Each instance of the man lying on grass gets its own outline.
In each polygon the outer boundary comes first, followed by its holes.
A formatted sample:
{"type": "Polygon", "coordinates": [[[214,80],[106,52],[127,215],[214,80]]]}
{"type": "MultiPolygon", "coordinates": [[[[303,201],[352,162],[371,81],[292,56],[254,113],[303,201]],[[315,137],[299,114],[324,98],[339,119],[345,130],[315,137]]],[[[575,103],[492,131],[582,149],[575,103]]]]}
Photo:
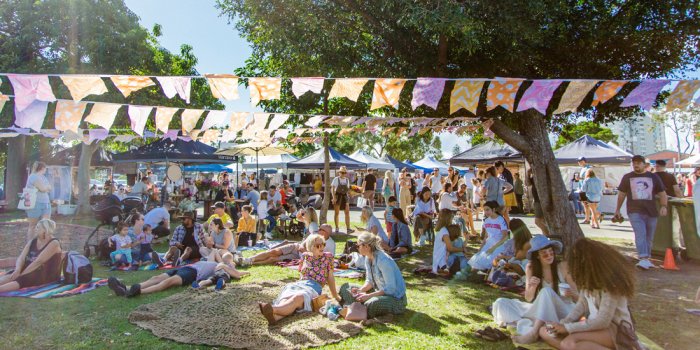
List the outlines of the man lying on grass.
{"type": "MultiPolygon", "coordinates": [[[[108,286],[118,296],[134,297],[139,295],[160,292],[175,286],[189,286],[196,282],[210,279],[215,273],[217,267],[223,260],[217,249],[215,250],[207,257],[207,261],[200,261],[191,265],[185,266],[170,270],[165,273],[154,276],[142,283],[137,283],[128,288],[125,284],[114,277],[108,278],[108,286]]],[[[242,273],[232,268],[225,269],[231,277],[238,279],[248,273],[242,273]]]]}
{"type": "MultiPolygon", "coordinates": [[[[301,254],[306,251],[305,240],[301,242],[289,242],[289,243],[255,255],[249,258],[239,258],[238,263],[245,266],[254,265],[258,265],[273,264],[287,260],[297,260],[301,258],[301,254]]],[[[331,238],[332,226],[325,224],[320,226],[318,233],[325,239],[325,246],[324,250],[334,256],[336,247],[334,240],[331,238]]],[[[317,232],[311,232],[312,235],[317,232]]]]}

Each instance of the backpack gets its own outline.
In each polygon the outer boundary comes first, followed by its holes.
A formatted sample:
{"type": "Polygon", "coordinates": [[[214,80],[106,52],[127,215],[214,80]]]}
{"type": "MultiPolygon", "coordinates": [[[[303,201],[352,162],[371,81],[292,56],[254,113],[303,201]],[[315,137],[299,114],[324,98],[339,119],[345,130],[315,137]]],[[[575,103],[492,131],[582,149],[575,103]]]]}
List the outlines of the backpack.
{"type": "Polygon", "coordinates": [[[93,268],[88,258],[74,251],[71,251],[66,254],[62,264],[63,278],[63,284],[79,284],[91,282],[93,275],[93,268]]]}
{"type": "Polygon", "coordinates": [[[109,246],[109,237],[106,238],[104,238],[99,242],[96,253],[97,254],[97,258],[101,260],[109,260],[111,252],[115,251],[116,249],[116,245],[109,246]]]}

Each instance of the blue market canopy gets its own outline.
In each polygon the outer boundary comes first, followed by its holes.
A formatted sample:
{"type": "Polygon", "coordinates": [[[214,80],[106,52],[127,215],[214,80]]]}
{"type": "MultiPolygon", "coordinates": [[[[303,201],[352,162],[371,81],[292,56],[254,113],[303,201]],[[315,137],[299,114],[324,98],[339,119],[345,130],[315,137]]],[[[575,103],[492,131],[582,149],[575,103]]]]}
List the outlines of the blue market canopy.
{"type": "Polygon", "coordinates": [[[201,165],[191,165],[183,167],[183,171],[188,172],[226,172],[232,173],[233,169],[224,164],[203,164],[201,165]]]}
{"type": "Polygon", "coordinates": [[[505,144],[499,144],[493,141],[491,141],[477,145],[453,157],[449,160],[450,164],[454,166],[487,163],[491,163],[497,161],[517,161],[523,159],[522,154],[509,145],[505,144]]]}
{"type": "MultiPolygon", "coordinates": [[[[288,169],[324,169],[324,149],[322,148],[312,154],[304,158],[287,164],[288,169]]],[[[367,165],[338,152],[329,146],[329,161],[331,169],[337,169],[344,165],[348,169],[366,169],[367,165]]]]}
{"type": "Polygon", "coordinates": [[[584,135],[578,139],[554,151],[555,158],[560,165],[577,164],[578,157],[585,157],[588,163],[605,164],[618,164],[629,163],[633,155],[617,147],[615,147],[594,138],[588,135],[584,135]]]}
{"type": "MultiPolygon", "coordinates": [[[[74,146],[57,152],[47,159],[42,159],[47,165],[56,166],[66,166],[70,165],[76,167],[78,166],[82,150],[81,144],[74,146]]],[[[113,158],[114,154],[105,150],[100,146],[93,154],[91,158],[91,167],[111,167],[113,164],[113,158]]]]}
{"type": "Polygon", "coordinates": [[[197,141],[192,141],[188,142],[178,138],[174,142],[170,139],[161,139],[157,141],[123,153],[115,154],[113,158],[115,163],[135,162],[150,163],[162,163],[169,162],[173,163],[192,164],[219,163],[229,164],[236,161],[237,156],[232,156],[215,154],[216,148],[207,145],[197,141]]]}
{"type": "Polygon", "coordinates": [[[368,168],[382,170],[392,170],[395,168],[394,165],[388,162],[372,157],[362,150],[358,150],[349,156],[351,158],[362,163],[366,164],[368,168]]]}

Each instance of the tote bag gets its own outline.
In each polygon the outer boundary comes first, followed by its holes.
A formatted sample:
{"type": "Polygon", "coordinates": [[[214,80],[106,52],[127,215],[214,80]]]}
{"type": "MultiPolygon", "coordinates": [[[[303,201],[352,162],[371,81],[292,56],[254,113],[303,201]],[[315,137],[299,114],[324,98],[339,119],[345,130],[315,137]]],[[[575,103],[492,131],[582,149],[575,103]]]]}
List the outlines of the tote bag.
{"type": "Polygon", "coordinates": [[[22,193],[19,199],[18,209],[23,210],[28,210],[32,209],[36,206],[37,196],[38,192],[36,188],[24,188],[22,193]]]}

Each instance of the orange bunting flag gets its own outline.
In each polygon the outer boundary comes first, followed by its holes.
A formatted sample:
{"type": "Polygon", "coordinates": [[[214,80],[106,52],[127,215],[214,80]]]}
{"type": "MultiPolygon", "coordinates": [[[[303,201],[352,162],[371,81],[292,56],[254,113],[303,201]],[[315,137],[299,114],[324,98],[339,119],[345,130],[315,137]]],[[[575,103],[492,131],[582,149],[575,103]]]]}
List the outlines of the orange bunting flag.
{"type": "Polygon", "coordinates": [[[371,106],[370,110],[378,109],[384,106],[391,106],[396,109],[398,109],[399,100],[400,94],[407,80],[405,79],[377,79],[375,82],[371,106]]]}
{"type": "Polygon", "coordinates": [[[100,95],[109,92],[102,78],[98,76],[76,76],[69,75],[65,76],[59,76],[68,89],[71,95],[74,100],[81,100],[89,95],[100,95]]]}
{"type": "Polygon", "coordinates": [[[231,114],[229,127],[229,131],[237,133],[239,131],[243,129],[247,126],[249,113],[247,112],[235,112],[231,114]]]}
{"type": "Polygon", "coordinates": [[[78,132],[81,120],[87,106],[87,102],[71,101],[58,101],[56,106],[55,117],[55,125],[57,130],[62,131],[69,131],[78,132]]]}
{"type": "Polygon", "coordinates": [[[102,103],[94,103],[92,108],[88,115],[85,119],[85,121],[95,125],[97,125],[107,130],[111,128],[113,124],[119,109],[122,107],[118,104],[102,103]]]}
{"type": "Polygon", "coordinates": [[[257,106],[261,100],[269,100],[280,99],[281,93],[281,78],[249,78],[248,80],[251,98],[251,102],[252,106],[257,106]]]}
{"type": "Polygon", "coordinates": [[[522,79],[508,79],[498,78],[490,81],[487,91],[487,112],[500,106],[510,112],[513,112],[515,99],[518,90],[523,81],[522,79]]]}
{"type": "Polygon", "coordinates": [[[238,87],[238,83],[239,79],[237,76],[228,74],[206,74],[205,77],[206,77],[210,87],[212,95],[216,98],[227,100],[235,100],[239,99],[238,87]]]}
{"type": "Polygon", "coordinates": [[[160,106],[156,108],[155,122],[156,128],[166,134],[169,130],[169,125],[174,115],[178,110],[178,108],[164,107],[160,106]]]}
{"type": "MultiPolygon", "coordinates": [[[[4,95],[0,95],[0,112],[2,112],[4,106],[7,101],[9,101],[9,96],[4,95]]],[[[1,86],[1,82],[0,84],[1,86]]]]}
{"type": "Polygon", "coordinates": [[[197,109],[184,109],[181,116],[182,126],[182,130],[189,133],[196,127],[196,125],[204,111],[197,109]]]}
{"type": "Polygon", "coordinates": [[[700,80],[681,80],[678,84],[668,97],[668,101],[666,107],[666,111],[672,111],[676,109],[680,109],[683,110],[688,107],[693,97],[696,92],[700,87],[700,80]]]}
{"type": "Polygon", "coordinates": [[[352,101],[357,102],[358,98],[364,87],[368,81],[368,79],[336,79],[334,84],[328,96],[328,99],[339,97],[343,97],[347,98],[352,101]]]}
{"type": "Polygon", "coordinates": [[[484,83],[484,81],[475,81],[464,79],[456,81],[453,89],[451,93],[450,108],[450,114],[452,114],[463,108],[475,115],[478,106],[479,100],[484,83]]]}
{"type": "Polygon", "coordinates": [[[129,97],[131,93],[142,89],[151,86],[156,85],[151,78],[146,76],[111,76],[110,79],[118,89],[123,95],[125,97],[129,97]]]}
{"type": "Polygon", "coordinates": [[[595,91],[593,100],[591,105],[595,107],[596,106],[601,103],[605,103],[617,94],[628,81],[604,81],[595,91]]]}

